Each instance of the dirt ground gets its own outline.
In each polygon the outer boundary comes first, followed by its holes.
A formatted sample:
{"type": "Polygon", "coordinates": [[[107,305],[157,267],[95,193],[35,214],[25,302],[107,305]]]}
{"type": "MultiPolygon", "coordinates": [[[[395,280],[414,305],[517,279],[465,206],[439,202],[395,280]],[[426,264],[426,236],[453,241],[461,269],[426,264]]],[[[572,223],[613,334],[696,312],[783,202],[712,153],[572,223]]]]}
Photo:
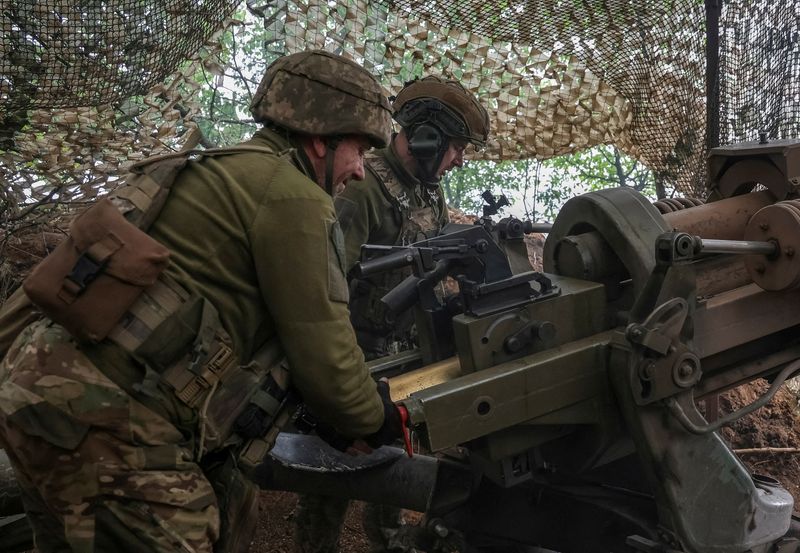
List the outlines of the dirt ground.
{"type": "MultiPolygon", "coordinates": [[[[755,448],[762,450],[754,453],[742,453],[738,456],[753,473],[772,477],[780,482],[794,497],[796,512],[800,510],[800,452],[770,452],[764,448],[800,448],[800,415],[798,411],[798,395],[791,389],[797,387],[784,385],[769,404],[753,413],[737,421],[731,427],[722,429],[722,436],[734,450],[755,448]]],[[[720,396],[720,413],[727,413],[737,408],[752,402],[767,390],[769,384],[761,380],[745,386],[741,386],[720,396]]]]}
{"type": "MultiPolygon", "coordinates": [[[[260,500],[260,512],[261,516],[256,536],[250,550],[253,553],[293,553],[293,523],[294,511],[297,500],[297,495],[289,492],[262,492],[260,500]]],[[[353,502],[348,512],[340,542],[340,553],[368,553],[368,543],[361,524],[361,517],[363,506],[363,502],[353,502]]]]}

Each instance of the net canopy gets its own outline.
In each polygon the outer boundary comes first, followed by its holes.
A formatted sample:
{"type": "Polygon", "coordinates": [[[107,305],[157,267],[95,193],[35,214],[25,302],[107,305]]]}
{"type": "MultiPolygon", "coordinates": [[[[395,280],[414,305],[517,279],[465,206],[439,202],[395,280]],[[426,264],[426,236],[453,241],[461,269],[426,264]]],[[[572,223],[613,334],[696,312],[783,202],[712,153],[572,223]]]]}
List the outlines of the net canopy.
{"type": "MultiPolygon", "coordinates": [[[[151,154],[195,145],[200,139],[196,121],[201,110],[196,98],[204,79],[219,77],[240,55],[224,49],[220,33],[229,32],[236,7],[255,21],[263,38],[256,65],[251,72],[236,69],[246,88],[253,89],[267,63],[282,54],[314,47],[340,52],[357,60],[382,79],[388,94],[396,93],[406,80],[431,73],[459,79],[488,107],[493,124],[490,144],[472,157],[496,160],[552,157],[607,143],[646,164],[660,179],[684,194],[701,195],[705,185],[706,125],[706,13],[700,0],[353,0],[248,0],[243,7],[237,0],[18,0],[4,3],[0,15],[0,224],[6,235],[31,223],[32,217],[53,217],[53,205],[81,204],[113,185],[113,176],[131,162],[151,154]]],[[[723,2],[719,28],[720,61],[718,78],[720,143],[757,139],[760,130],[777,139],[800,135],[800,1],[730,0],[723,2]]],[[[240,98],[240,114],[246,114],[247,98],[240,98]]]]}

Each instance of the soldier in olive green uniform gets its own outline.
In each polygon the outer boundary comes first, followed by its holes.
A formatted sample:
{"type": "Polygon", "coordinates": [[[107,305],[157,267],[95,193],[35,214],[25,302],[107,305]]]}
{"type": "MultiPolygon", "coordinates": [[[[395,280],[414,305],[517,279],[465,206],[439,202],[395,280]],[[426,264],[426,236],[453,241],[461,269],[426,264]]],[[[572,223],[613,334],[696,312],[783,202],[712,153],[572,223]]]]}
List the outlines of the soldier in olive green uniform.
{"type": "Polygon", "coordinates": [[[373,447],[396,440],[401,431],[399,417],[383,383],[380,392],[366,370],[348,316],[344,249],[330,194],[352,178],[363,178],[363,154],[372,146],[388,143],[389,107],[375,79],[355,63],[319,50],[286,56],[269,67],[250,107],[256,120],[266,125],[241,149],[200,156],[179,173],[165,203],[148,234],[169,250],[169,266],[159,279],[161,287],[148,288],[108,337],[96,343],[80,343],[62,327],[46,317],[23,330],[0,365],[0,443],[9,455],[18,478],[39,551],[182,551],[186,552],[247,551],[257,511],[255,487],[236,470],[242,437],[212,433],[217,419],[236,406],[236,383],[263,368],[251,358],[284,360],[293,386],[316,415],[337,431],[341,442],[363,438],[373,447]],[[188,333],[195,338],[186,351],[171,351],[174,362],[162,373],[159,359],[188,333]],[[147,331],[148,313],[162,314],[163,322],[153,331],[147,331]],[[161,347],[128,349],[133,336],[137,345],[157,343],[161,347]],[[174,313],[166,296],[180,298],[174,313]],[[211,368],[224,377],[210,378],[211,368]]]}
{"type": "MultiPolygon", "coordinates": [[[[363,181],[350,183],[334,202],[345,239],[348,272],[359,259],[361,244],[404,245],[435,236],[449,221],[446,203],[440,184],[441,177],[452,168],[462,166],[464,149],[469,143],[481,148],[488,138],[489,120],[487,110],[460,83],[431,76],[409,83],[399,92],[393,103],[393,116],[400,126],[389,147],[369,154],[366,177],[363,181]]],[[[350,310],[359,343],[368,361],[413,346],[413,316],[408,312],[397,319],[390,317],[379,299],[409,275],[411,271],[396,271],[352,283],[350,310]]],[[[297,549],[298,553],[335,553],[348,501],[324,496],[303,496],[299,504],[296,520],[297,549]]],[[[407,550],[396,532],[399,525],[399,509],[382,505],[367,505],[364,524],[374,552],[407,550]]]]}

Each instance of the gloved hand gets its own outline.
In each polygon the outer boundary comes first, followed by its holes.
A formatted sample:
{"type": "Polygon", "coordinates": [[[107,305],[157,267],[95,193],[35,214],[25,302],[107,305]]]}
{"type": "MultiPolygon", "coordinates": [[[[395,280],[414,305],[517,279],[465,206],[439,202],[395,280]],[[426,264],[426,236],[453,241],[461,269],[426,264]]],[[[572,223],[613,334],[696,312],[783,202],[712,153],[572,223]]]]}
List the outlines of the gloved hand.
{"type": "Polygon", "coordinates": [[[387,381],[383,379],[377,382],[377,390],[383,403],[384,413],[384,422],[377,432],[365,437],[364,440],[370,447],[374,448],[393,443],[397,440],[404,437],[404,431],[402,418],[399,409],[391,399],[389,389],[389,385],[387,381]]]}

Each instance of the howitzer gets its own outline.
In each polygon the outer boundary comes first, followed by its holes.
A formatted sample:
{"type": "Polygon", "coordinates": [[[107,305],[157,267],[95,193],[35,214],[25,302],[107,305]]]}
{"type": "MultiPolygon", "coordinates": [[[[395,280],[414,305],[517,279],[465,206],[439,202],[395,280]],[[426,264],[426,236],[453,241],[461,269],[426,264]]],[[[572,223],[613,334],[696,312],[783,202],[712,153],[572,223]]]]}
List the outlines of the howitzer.
{"type": "Polygon", "coordinates": [[[426,453],[409,458],[391,447],[357,460],[333,453],[312,436],[281,435],[271,457],[251,474],[263,487],[352,497],[424,511],[436,537],[459,536],[456,547],[463,552],[530,551],[535,546],[563,552],[682,551],[695,553],[800,552],[791,495],[774,480],[750,474],[715,431],[764,403],[800,366],[800,243],[800,201],[796,200],[800,171],[800,144],[786,141],[715,149],[710,156],[710,203],[671,202],[661,211],[632,189],[605,190],[574,198],[560,211],[545,242],[544,273],[523,272],[509,259],[519,234],[501,235],[496,226],[450,227],[445,234],[404,249],[372,250],[362,271],[411,264],[416,274],[387,300],[392,306],[416,309],[421,351],[372,362],[373,370],[387,372],[417,356],[426,366],[390,379],[393,397],[408,409],[417,439],[426,453]],[[704,399],[761,377],[771,380],[769,391],[754,404],[715,420],[697,408],[704,399]],[[447,274],[459,282],[459,295],[445,299],[435,293],[436,283],[447,274]]]}
{"type": "MultiPolygon", "coordinates": [[[[564,552],[648,551],[733,552],[799,551],[792,496],[774,480],[750,474],[715,431],[767,402],[784,380],[800,370],[800,249],[800,201],[796,200],[800,171],[800,145],[785,140],[765,146],[745,145],[715,149],[710,156],[712,202],[671,203],[665,214],[631,188],[594,192],[569,200],[555,220],[544,248],[544,274],[514,273],[485,228],[455,228],[440,236],[362,264],[362,271],[409,262],[417,271],[402,294],[416,294],[422,356],[432,364],[390,379],[393,397],[408,409],[418,441],[437,456],[394,460],[360,471],[337,469],[347,494],[419,509],[422,503],[439,528],[462,535],[469,551],[528,551],[531,545],[564,552]],[[759,378],[771,380],[769,391],[753,404],[721,418],[705,417],[697,405],[727,389],[759,378]],[[458,280],[461,313],[432,299],[432,282],[446,273],[458,280]],[[359,486],[359,474],[370,474],[372,486],[359,486]]],[[[278,450],[277,463],[289,467],[291,455],[278,450]]]]}

